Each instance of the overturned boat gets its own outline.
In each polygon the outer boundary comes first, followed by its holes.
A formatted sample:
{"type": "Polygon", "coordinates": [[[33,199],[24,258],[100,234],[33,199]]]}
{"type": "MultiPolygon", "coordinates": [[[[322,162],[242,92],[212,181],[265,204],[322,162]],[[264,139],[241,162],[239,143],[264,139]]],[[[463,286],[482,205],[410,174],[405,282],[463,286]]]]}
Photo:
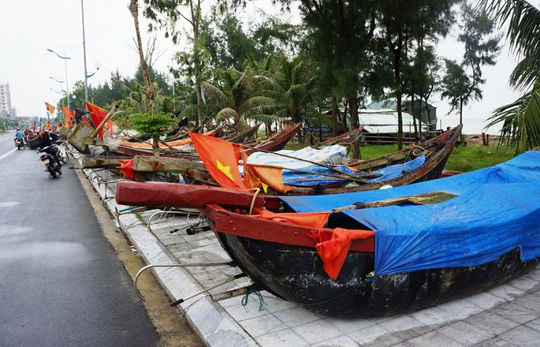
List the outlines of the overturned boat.
{"type": "Polygon", "coordinates": [[[126,205],[161,207],[198,207],[205,215],[224,249],[245,273],[260,287],[268,290],[283,298],[324,314],[358,316],[386,315],[418,309],[481,291],[520,275],[536,266],[540,254],[540,150],[525,153],[503,164],[441,179],[389,189],[323,196],[268,197],[246,191],[176,184],[175,189],[159,189],[160,183],[119,182],[116,197],[118,203],[126,205]]]}

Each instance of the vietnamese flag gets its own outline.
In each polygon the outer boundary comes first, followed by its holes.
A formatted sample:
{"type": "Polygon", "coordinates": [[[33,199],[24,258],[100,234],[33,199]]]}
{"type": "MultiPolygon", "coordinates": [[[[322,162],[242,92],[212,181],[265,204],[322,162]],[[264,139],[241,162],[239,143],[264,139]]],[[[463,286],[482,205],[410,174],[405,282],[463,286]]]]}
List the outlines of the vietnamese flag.
{"type": "Polygon", "coordinates": [[[73,125],[74,120],[75,122],[75,114],[65,106],[63,104],[62,109],[62,111],[64,115],[64,122],[68,128],[71,128],[73,125]]]}
{"type": "Polygon", "coordinates": [[[124,160],[120,160],[120,164],[117,168],[126,178],[130,180],[134,180],[135,179],[134,164],[134,159],[132,158],[133,159],[124,160]]]}
{"type": "MultiPolygon", "coordinates": [[[[87,101],[86,103],[90,116],[95,128],[97,128],[101,123],[106,116],[108,112],[104,109],[87,101]]],[[[103,138],[104,133],[107,128],[112,136],[112,122],[110,119],[99,131],[97,135],[99,138],[103,138]]]]}
{"type": "Polygon", "coordinates": [[[282,193],[286,193],[295,188],[290,186],[286,186],[283,182],[282,175],[282,168],[278,167],[263,165],[258,165],[248,164],[244,166],[244,173],[245,177],[247,171],[249,174],[249,178],[253,180],[253,177],[257,177],[264,189],[266,187],[263,185],[269,186],[275,190],[282,193]]]}
{"type": "Polygon", "coordinates": [[[196,150],[206,168],[214,179],[221,187],[235,189],[248,190],[240,174],[238,167],[238,162],[243,151],[241,145],[213,137],[195,133],[188,133],[192,140],[196,150]]]}
{"type": "Polygon", "coordinates": [[[46,102],[45,101],[45,105],[47,110],[51,116],[53,115],[56,108],[50,104],[46,102]]]}

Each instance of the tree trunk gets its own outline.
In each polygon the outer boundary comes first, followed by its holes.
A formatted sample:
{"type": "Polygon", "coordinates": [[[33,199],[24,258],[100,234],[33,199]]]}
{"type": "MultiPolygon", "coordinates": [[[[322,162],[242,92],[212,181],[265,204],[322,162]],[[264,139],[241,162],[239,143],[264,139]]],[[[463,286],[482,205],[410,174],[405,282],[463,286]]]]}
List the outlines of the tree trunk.
{"type": "MultiPolygon", "coordinates": [[[[463,111],[463,97],[460,97],[459,116],[460,114],[460,125],[464,124],[463,123],[462,119],[463,111]]],[[[464,141],[464,137],[463,132],[462,130],[460,137],[460,141],[462,142],[464,141]]]]}
{"type": "MultiPolygon", "coordinates": [[[[414,91],[411,95],[411,103],[410,110],[411,114],[413,117],[413,124],[415,136],[415,138],[418,142],[419,136],[415,113],[415,109],[414,105],[415,99],[414,91]]],[[[420,122],[421,124],[421,121],[420,122]]]]}
{"type": "Polygon", "coordinates": [[[204,132],[204,120],[202,112],[202,90],[201,86],[200,65],[199,38],[200,11],[200,0],[197,0],[196,6],[193,5],[194,0],[190,0],[191,17],[193,30],[193,56],[194,60],[195,80],[196,85],[197,107],[198,124],[201,128],[201,131],[204,132]]]}
{"type": "Polygon", "coordinates": [[[134,19],[135,30],[136,32],[137,50],[139,54],[140,63],[147,96],[149,102],[150,110],[147,110],[153,115],[154,113],[154,91],[152,83],[150,79],[149,71],[148,66],[146,60],[144,56],[144,51],[140,31],[139,27],[138,10],[138,0],[131,0],[130,5],[130,10],[132,15],[134,19]]]}
{"type": "Polygon", "coordinates": [[[333,137],[337,136],[338,132],[338,118],[337,120],[338,114],[338,110],[337,99],[336,97],[332,97],[332,116],[331,114],[332,120],[332,135],[333,137]]]}
{"type": "MultiPolygon", "coordinates": [[[[358,104],[357,97],[355,94],[354,96],[350,96],[348,99],[349,108],[351,119],[351,131],[358,128],[359,127],[358,108],[358,104]]],[[[356,159],[361,159],[361,154],[360,150],[359,141],[355,141],[353,144],[353,158],[356,159]]]]}
{"type": "Polygon", "coordinates": [[[402,92],[401,69],[401,55],[403,43],[403,34],[400,30],[397,45],[393,50],[394,60],[394,69],[396,85],[396,91],[395,89],[397,107],[398,119],[398,134],[397,132],[398,140],[398,150],[401,150],[403,147],[403,130],[402,107],[401,103],[402,101],[402,92]]]}
{"type": "Polygon", "coordinates": [[[153,135],[152,138],[152,142],[153,152],[155,157],[159,157],[160,156],[159,143],[159,135],[153,135]]]}
{"type": "Polygon", "coordinates": [[[428,100],[426,96],[425,102],[426,106],[426,121],[427,131],[428,135],[430,130],[430,111],[429,106],[427,100],[428,100]]]}

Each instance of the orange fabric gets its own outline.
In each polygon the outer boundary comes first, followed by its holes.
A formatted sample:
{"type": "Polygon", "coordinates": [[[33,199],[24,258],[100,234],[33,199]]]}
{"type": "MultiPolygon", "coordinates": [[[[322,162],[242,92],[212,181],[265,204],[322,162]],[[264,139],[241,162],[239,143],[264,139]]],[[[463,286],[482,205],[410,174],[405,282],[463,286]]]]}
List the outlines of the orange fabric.
{"type": "Polygon", "coordinates": [[[120,160],[121,165],[116,168],[128,179],[133,180],[135,179],[135,175],[133,167],[134,167],[134,159],[129,159],[131,160],[120,160]]]}
{"type": "MultiPolygon", "coordinates": [[[[152,144],[144,142],[128,142],[126,141],[121,143],[122,146],[134,148],[145,149],[152,149],[152,144]]],[[[191,138],[186,138],[188,139],[184,139],[172,141],[168,141],[166,142],[168,146],[174,147],[186,145],[193,143],[191,138]]],[[[214,136],[217,132],[214,130],[204,133],[204,135],[209,136],[214,136]]],[[[168,148],[167,146],[161,143],[159,144],[161,148],[168,148]]]]}
{"type": "Polygon", "coordinates": [[[321,240],[321,234],[318,235],[320,242],[317,242],[316,249],[324,264],[323,266],[325,271],[332,279],[336,280],[343,265],[353,240],[360,239],[365,239],[374,235],[374,231],[370,230],[357,230],[338,228],[333,229],[332,237],[328,240],[321,240]]]}
{"type": "MultiPolygon", "coordinates": [[[[104,109],[90,102],[86,101],[86,103],[90,116],[95,128],[99,126],[106,116],[108,112],[104,109]]],[[[107,128],[110,132],[111,137],[112,135],[112,121],[110,120],[98,131],[97,136],[102,139],[107,128]]]]}
{"type": "Polygon", "coordinates": [[[64,122],[68,128],[71,128],[73,126],[73,122],[75,119],[75,114],[65,106],[63,104],[62,109],[62,111],[64,115],[64,122]]]}
{"type": "Polygon", "coordinates": [[[282,177],[282,168],[278,167],[269,166],[263,165],[255,165],[249,164],[244,166],[247,168],[243,171],[248,171],[251,175],[257,177],[261,182],[282,193],[285,193],[295,188],[293,187],[284,185],[282,177]]]}
{"type": "Polygon", "coordinates": [[[46,101],[45,104],[47,111],[51,114],[49,115],[53,115],[56,108],[48,103],[46,101]]]}
{"type": "Polygon", "coordinates": [[[217,138],[205,135],[193,133],[189,133],[196,150],[204,165],[214,179],[221,187],[234,189],[247,190],[238,168],[238,163],[242,149],[240,145],[217,138]]]}
{"type": "Polygon", "coordinates": [[[268,210],[262,209],[264,210],[258,210],[256,215],[252,216],[256,218],[280,222],[292,223],[292,224],[319,229],[323,228],[327,222],[330,214],[330,212],[297,213],[275,213],[268,210]]]}

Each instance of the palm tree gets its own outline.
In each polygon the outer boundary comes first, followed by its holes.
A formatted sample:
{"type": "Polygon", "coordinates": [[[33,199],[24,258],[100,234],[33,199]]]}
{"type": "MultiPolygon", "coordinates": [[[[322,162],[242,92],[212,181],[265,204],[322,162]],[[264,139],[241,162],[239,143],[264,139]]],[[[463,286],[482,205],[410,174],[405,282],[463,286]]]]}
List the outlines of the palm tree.
{"type": "Polygon", "coordinates": [[[242,72],[232,69],[223,72],[219,77],[218,81],[214,84],[207,82],[202,82],[203,91],[213,98],[216,103],[219,110],[215,117],[217,121],[222,121],[226,119],[232,119],[235,129],[239,130],[243,125],[244,115],[249,110],[251,105],[249,101],[251,94],[251,82],[250,77],[247,71],[242,72]]]}
{"type": "Polygon", "coordinates": [[[510,84],[517,89],[525,91],[524,95],[512,103],[501,107],[495,110],[489,120],[487,127],[503,122],[501,143],[514,143],[517,152],[540,146],[540,17],[540,10],[525,0],[481,0],[480,5],[497,18],[500,24],[508,23],[508,29],[506,35],[510,42],[511,48],[521,59],[510,76],[510,84]]]}
{"type": "Polygon", "coordinates": [[[313,73],[301,58],[297,57],[291,60],[284,58],[281,61],[277,72],[272,76],[261,76],[257,79],[264,85],[261,96],[255,97],[251,100],[252,108],[250,112],[260,115],[270,115],[274,117],[282,119],[287,118],[291,120],[295,123],[301,122],[316,113],[311,103],[315,90],[315,78],[313,73]]]}

